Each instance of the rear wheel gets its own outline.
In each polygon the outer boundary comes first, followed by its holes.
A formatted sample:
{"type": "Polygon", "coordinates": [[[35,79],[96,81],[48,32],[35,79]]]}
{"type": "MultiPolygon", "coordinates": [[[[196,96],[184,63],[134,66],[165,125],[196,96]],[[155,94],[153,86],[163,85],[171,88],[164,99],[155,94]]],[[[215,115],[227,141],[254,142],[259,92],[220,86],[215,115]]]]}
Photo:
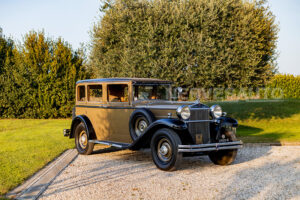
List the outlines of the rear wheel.
{"type": "Polygon", "coordinates": [[[89,142],[89,138],[87,132],[87,131],[84,124],[82,123],[81,123],[77,125],[75,129],[75,143],[78,153],[81,154],[88,155],[92,153],[93,152],[94,144],[94,143],[89,142]]]}
{"type": "Polygon", "coordinates": [[[164,128],[165,129],[160,129],[156,131],[151,141],[151,150],[152,158],[155,164],[159,169],[167,171],[172,171],[177,169],[180,164],[182,157],[182,153],[178,153],[178,145],[181,145],[181,141],[178,135],[174,131],[170,129],[164,128]]]}
{"type": "MultiPolygon", "coordinates": [[[[209,157],[212,162],[217,165],[228,165],[232,163],[235,159],[237,154],[237,149],[235,150],[224,150],[211,152],[209,153],[209,157]]],[[[235,141],[237,140],[235,135],[234,132],[230,131],[227,131],[225,134],[229,140],[230,141],[235,141]]]]}

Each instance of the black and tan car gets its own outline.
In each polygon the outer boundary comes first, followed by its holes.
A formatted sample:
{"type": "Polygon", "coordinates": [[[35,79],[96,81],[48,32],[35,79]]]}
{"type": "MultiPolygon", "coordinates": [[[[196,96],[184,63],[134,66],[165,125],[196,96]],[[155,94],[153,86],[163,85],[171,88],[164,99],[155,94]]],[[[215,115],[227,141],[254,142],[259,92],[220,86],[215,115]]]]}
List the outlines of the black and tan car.
{"type": "Polygon", "coordinates": [[[175,170],[179,164],[183,155],[187,156],[200,155],[208,155],[212,162],[216,164],[223,165],[229,164],[233,162],[236,156],[238,149],[242,147],[242,142],[237,140],[235,135],[238,124],[236,120],[225,116],[220,106],[216,105],[209,107],[199,102],[172,101],[172,82],[163,80],[142,78],[105,78],[97,79],[81,80],[76,83],[76,101],[71,128],[64,130],[64,135],[75,139],[76,148],[80,154],[91,154],[95,144],[104,144],[116,147],[115,148],[136,150],[150,147],[153,160],[158,168],[164,170],[175,170]]]}

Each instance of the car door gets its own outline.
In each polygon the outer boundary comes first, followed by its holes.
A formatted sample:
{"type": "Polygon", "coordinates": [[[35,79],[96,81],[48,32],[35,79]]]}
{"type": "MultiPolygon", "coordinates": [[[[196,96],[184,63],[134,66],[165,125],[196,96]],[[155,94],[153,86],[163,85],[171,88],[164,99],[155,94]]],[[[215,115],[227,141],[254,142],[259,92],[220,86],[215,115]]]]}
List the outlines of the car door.
{"type": "Polygon", "coordinates": [[[108,112],[106,108],[107,106],[105,98],[106,97],[105,92],[105,85],[101,83],[90,83],[86,85],[87,91],[87,102],[85,107],[85,111],[83,114],[87,116],[91,122],[96,134],[97,138],[97,140],[110,140],[110,133],[108,116],[108,112]]]}
{"type": "Polygon", "coordinates": [[[130,116],[133,111],[130,101],[131,84],[127,83],[107,83],[107,115],[109,123],[109,131],[110,129],[109,137],[111,141],[128,143],[132,142],[129,131],[129,120],[130,116]]]}

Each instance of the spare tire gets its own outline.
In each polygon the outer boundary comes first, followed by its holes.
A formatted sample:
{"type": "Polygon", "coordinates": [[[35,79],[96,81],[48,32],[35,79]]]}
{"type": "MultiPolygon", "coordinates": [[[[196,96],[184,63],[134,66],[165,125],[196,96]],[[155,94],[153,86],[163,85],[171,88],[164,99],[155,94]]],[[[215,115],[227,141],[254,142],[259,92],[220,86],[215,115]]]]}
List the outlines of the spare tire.
{"type": "Polygon", "coordinates": [[[146,129],[151,123],[155,121],[154,115],[149,110],[145,109],[137,109],[132,113],[130,117],[129,124],[130,134],[133,141],[134,141],[144,133],[146,129]]]}

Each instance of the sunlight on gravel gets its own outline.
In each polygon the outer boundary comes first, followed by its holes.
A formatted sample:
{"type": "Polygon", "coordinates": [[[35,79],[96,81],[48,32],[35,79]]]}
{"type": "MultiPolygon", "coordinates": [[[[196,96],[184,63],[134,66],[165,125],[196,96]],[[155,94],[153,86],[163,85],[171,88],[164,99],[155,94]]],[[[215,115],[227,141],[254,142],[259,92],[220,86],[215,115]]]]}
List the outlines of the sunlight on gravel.
{"type": "Polygon", "coordinates": [[[300,195],[300,146],[293,146],[273,147],[265,146],[263,147],[246,147],[239,152],[235,163],[229,166],[217,166],[211,163],[207,156],[184,158],[180,170],[173,172],[165,172],[157,169],[153,163],[151,157],[149,150],[137,151],[131,151],[127,150],[107,153],[102,153],[100,149],[92,155],[88,156],[80,156],[57,177],[40,198],[41,199],[299,199],[300,195]]]}

